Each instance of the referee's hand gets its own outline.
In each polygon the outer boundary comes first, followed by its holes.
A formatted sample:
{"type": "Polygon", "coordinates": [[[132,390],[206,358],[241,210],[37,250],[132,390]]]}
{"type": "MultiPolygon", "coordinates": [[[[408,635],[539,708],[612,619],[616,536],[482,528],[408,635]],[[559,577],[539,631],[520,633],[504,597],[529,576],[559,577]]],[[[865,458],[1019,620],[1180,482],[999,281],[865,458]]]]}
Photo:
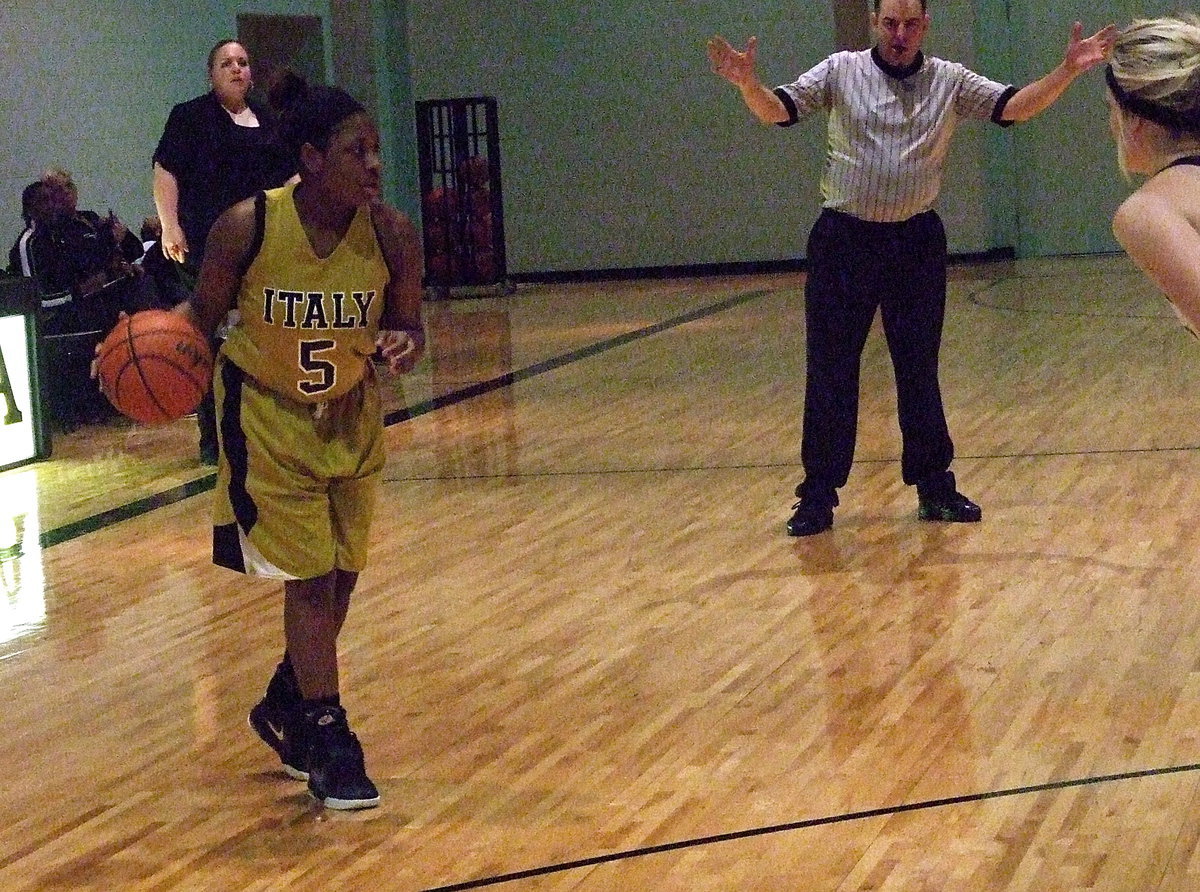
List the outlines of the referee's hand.
{"type": "Polygon", "coordinates": [[[1083,38],[1083,24],[1077,21],[1073,23],[1067,48],[1064,58],[1064,64],[1073,72],[1078,74],[1106,61],[1111,54],[1113,44],[1120,31],[1112,23],[1088,38],[1083,38]]]}
{"type": "Polygon", "coordinates": [[[739,87],[758,81],[755,71],[757,45],[757,37],[750,37],[744,52],[740,52],[732,47],[722,36],[718,35],[707,41],[708,56],[714,72],[739,87]]]}

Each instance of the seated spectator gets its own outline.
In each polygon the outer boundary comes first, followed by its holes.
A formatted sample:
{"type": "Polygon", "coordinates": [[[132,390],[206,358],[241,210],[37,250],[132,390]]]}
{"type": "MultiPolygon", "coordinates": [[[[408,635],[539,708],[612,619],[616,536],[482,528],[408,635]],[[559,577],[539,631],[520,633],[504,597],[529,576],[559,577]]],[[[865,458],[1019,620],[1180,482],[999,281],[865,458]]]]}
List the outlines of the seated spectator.
{"type": "Polygon", "coordinates": [[[121,311],[132,312],[152,306],[154,302],[140,269],[133,264],[143,253],[141,242],[111,211],[103,219],[94,211],[79,211],[77,189],[69,173],[56,167],[43,176],[41,197],[45,204],[44,220],[39,220],[28,238],[29,267],[46,301],[44,305],[55,310],[46,321],[47,331],[109,330],[121,311]],[[71,295],[72,301],[51,306],[54,296],[71,295]]]}
{"type": "Polygon", "coordinates": [[[21,209],[27,225],[9,255],[11,271],[33,278],[42,298],[41,326],[42,342],[47,371],[44,394],[51,425],[64,432],[83,424],[106,420],[115,414],[89,377],[89,368],[96,344],[113,326],[121,309],[132,312],[147,306],[147,279],[133,262],[143,254],[140,241],[110,212],[106,219],[90,211],[79,211],[77,190],[68,172],[54,169],[24,189],[21,209]]]}

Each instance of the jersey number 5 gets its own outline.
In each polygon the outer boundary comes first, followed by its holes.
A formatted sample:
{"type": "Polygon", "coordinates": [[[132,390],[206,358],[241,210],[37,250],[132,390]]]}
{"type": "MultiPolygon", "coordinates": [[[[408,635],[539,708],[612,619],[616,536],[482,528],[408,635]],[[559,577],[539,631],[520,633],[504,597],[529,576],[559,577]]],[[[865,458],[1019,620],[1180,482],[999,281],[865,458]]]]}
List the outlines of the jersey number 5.
{"type": "Polygon", "coordinates": [[[325,392],[332,388],[336,381],[336,366],[330,360],[318,358],[318,354],[331,350],[337,345],[331,339],[317,339],[299,341],[299,364],[301,369],[310,376],[308,380],[300,380],[297,386],[304,394],[313,395],[325,392]]]}

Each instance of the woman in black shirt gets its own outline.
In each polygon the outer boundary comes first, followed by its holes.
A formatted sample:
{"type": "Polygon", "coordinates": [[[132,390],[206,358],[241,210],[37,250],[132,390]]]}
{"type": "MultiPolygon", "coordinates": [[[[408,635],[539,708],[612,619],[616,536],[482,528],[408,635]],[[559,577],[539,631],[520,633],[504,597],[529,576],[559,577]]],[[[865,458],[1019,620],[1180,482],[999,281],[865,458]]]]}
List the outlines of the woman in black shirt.
{"type": "MultiPolygon", "coordinates": [[[[173,107],[154,155],[153,194],[162,227],[161,251],[182,266],[184,282],[193,282],[200,265],[208,232],[216,218],[227,208],[261,190],[281,186],[295,173],[287,153],[277,144],[274,118],[269,109],[250,99],[252,80],[249,56],[245,48],[235,40],[224,40],[212,48],[207,59],[211,91],[173,107]]],[[[210,395],[198,408],[201,461],[216,464],[217,442],[210,395]]]]}

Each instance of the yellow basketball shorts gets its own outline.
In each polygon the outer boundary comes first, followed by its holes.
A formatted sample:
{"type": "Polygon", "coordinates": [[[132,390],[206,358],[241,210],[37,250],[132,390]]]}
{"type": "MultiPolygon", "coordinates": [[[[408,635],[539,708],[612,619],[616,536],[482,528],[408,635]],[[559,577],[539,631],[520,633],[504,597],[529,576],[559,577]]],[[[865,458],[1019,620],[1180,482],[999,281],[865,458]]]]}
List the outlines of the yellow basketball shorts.
{"type": "Polygon", "coordinates": [[[293,401],[258,384],[234,363],[221,355],[213,378],[220,451],[214,502],[213,563],[248,574],[279,579],[312,579],[337,569],[359,573],[365,565],[372,515],[385,460],[381,402],[372,369],[348,394],[321,406],[293,401]]]}

